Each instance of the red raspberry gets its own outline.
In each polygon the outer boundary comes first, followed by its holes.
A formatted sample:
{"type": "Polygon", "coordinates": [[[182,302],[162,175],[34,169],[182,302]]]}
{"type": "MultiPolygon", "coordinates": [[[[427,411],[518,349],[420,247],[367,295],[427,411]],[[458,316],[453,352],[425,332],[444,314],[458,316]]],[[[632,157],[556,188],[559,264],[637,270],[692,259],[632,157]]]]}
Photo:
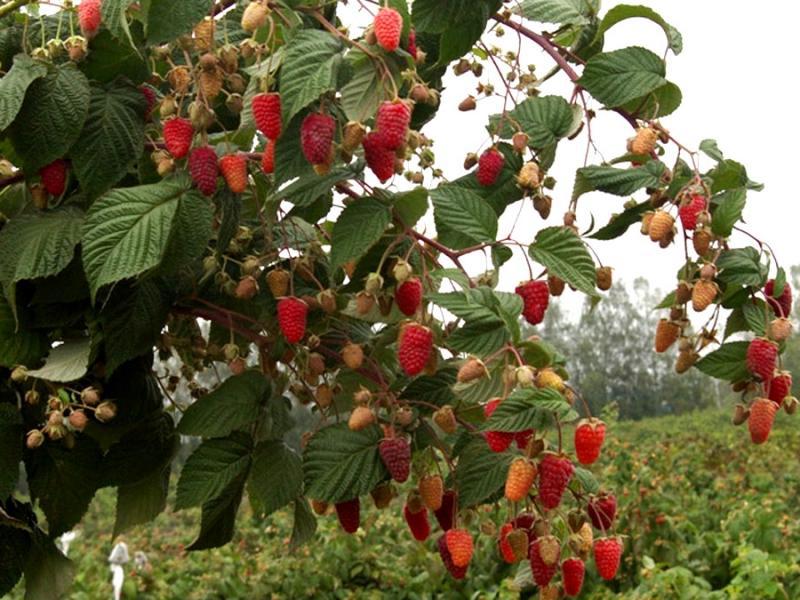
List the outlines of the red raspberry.
{"type": "Polygon", "coordinates": [[[791,394],[792,382],[792,375],[787,371],[781,371],[776,375],[774,376],[769,385],[769,399],[781,406],[785,398],[791,394]]]}
{"type": "Polygon", "coordinates": [[[400,284],[396,289],[395,296],[395,300],[400,311],[407,316],[413,315],[417,310],[421,303],[423,289],[421,281],[417,277],[413,277],[400,284]]]}
{"type": "Polygon", "coordinates": [[[533,436],[535,432],[533,429],[528,429],[514,434],[514,438],[517,446],[520,450],[524,450],[527,446],[530,440],[533,436]]]}
{"type": "Polygon", "coordinates": [[[304,301],[296,297],[291,296],[280,299],[277,304],[278,320],[279,326],[283,335],[287,342],[294,344],[299,342],[305,335],[308,307],[304,301]]]}
{"type": "Polygon", "coordinates": [[[335,508],[339,522],[345,532],[353,534],[358,530],[360,523],[360,502],[358,497],[347,501],[336,503],[335,508]]]}
{"type": "Polygon", "coordinates": [[[504,157],[496,148],[490,148],[480,155],[476,176],[479,184],[486,187],[491,186],[496,182],[503,168],[504,162],[504,157]]]}
{"type": "Polygon", "coordinates": [[[380,181],[384,183],[390,179],[394,175],[395,169],[395,155],[394,151],[386,147],[382,136],[377,131],[373,131],[364,137],[362,143],[364,150],[366,163],[380,181]]]}
{"type": "Polygon", "coordinates": [[[587,513],[594,527],[602,531],[608,531],[612,526],[616,517],[617,503],[616,498],[613,494],[607,493],[601,493],[600,495],[590,500],[587,507],[587,513]]]}
{"type": "Polygon", "coordinates": [[[755,338],[748,346],[746,361],[750,372],[760,377],[764,382],[768,382],[772,377],[775,369],[778,353],[778,348],[776,344],[766,338],[755,338]]]}
{"type": "Polygon", "coordinates": [[[564,592],[567,596],[574,597],[579,595],[583,584],[585,573],[585,564],[580,558],[572,557],[565,560],[562,564],[562,577],[564,592]]]}
{"type": "Polygon", "coordinates": [[[558,568],[558,561],[549,566],[542,558],[540,554],[539,547],[540,540],[536,539],[530,544],[529,551],[529,558],[533,579],[537,586],[542,587],[547,586],[554,576],[558,568]]]}
{"type": "Polygon", "coordinates": [[[499,551],[505,562],[512,564],[516,561],[513,550],[507,539],[508,534],[514,529],[513,523],[505,523],[500,530],[500,535],[498,541],[498,545],[499,551]]]}
{"type": "Polygon", "coordinates": [[[515,528],[522,529],[530,531],[533,527],[536,520],[534,516],[530,513],[520,513],[512,522],[515,528]]]}
{"type": "Polygon", "coordinates": [[[454,519],[456,511],[457,495],[454,490],[446,490],[443,495],[441,507],[433,512],[442,531],[448,531],[453,527],[454,519]]]}
{"type": "MultiPolygon", "coordinates": [[[[515,438],[515,434],[511,432],[487,431],[485,435],[486,440],[490,448],[494,452],[505,452],[515,438]]],[[[489,419],[501,401],[499,398],[494,398],[487,403],[484,407],[484,415],[486,419],[489,419]]]]}
{"type": "Polygon", "coordinates": [[[612,580],[615,576],[619,568],[622,551],[622,544],[618,538],[602,538],[595,541],[593,549],[595,562],[598,572],[603,579],[608,580],[612,580]]]}
{"type": "Polygon", "coordinates": [[[778,405],[774,402],[765,398],[757,398],[751,406],[748,421],[748,426],[751,437],[751,441],[755,444],[761,444],[767,441],[772,428],[775,416],[778,410],[778,405]]]}
{"type": "Polygon", "coordinates": [[[451,529],[444,533],[448,551],[452,559],[454,565],[458,567],[467,567],[471,560],[473,552],[473,541],[469,531],[462,529],[451,529]]]}
{"type": "Polygon", "coordinates": [[[400,41],[403,25],[403,19],[399,12],[391,8],[382,8],[375,17],[373,27],[375,35],[380,46],[388,52],[393,52],[398,48],[400,41]]]}
{"type": "Polygon", "coordinates": [[[419,541],[425,541],[429,536],[431,531],[428,516],[428,510],[423,506],[421,510],[415,513],[410,510],[408,504],[405,504],[403,511],[404,517],[414,538],[419,541]]]}
{"type": "Polygon", "coordinates": [[[67,173],[67,163],[62,159],[57,159],[41,168],[39,172],[42,184],[47,192],[51,195],[57,197],[62,195],[65,189],[67,173]]]}
{"type": "Polygon", "coordinates": [[[444,565],[453,578],[459,580],[465,578],[468,566],[460,567],[456,566],[453,561],[449,551],[446,539],[446,533],[437,540],[437,547],[444,565]]]}
{"type": "Polygon", "coordinates": [[[418,59],[417,58],[416,32],[413,28],[409,30],[408,39],[407,50],[414,60],[418,59]]]}
{"type": "Polygon", "coordinates": [[[265,174],[271,174],[274,172],[275,148],[275,141],[268,140],[263,150],[261,166],[262,170],[265,174]]]}
{"type": "Polygon", "coordinates": [[[379,443],[379,453],[382,460],[392,478],[399,483],[405,482],[408,478],[410,471],[411,451],[409,443],[405,439],[397,437],[384,439],[379,443]]]}
{"type": "Polygon", "coordinates": [[[102,19],[101,8],[102,0],[82,0],[78,6],[78,17],[80,28],[84,37],[89,39],[95,36],[100,27],[102,19]]]}
{"type": "Polygon", "coordinates": [[[515,292],[522,297],[524,305],[522,314],[531,325],[536,325],[542,322],[549,303],[549,289],[546,282],[542,281],[528,281],[517,286],[515,292]]]}
{"type": "Polygon", "coordinates": [[[156,94],[153,88],[147,85],[143,84],[139,86],[139,88],[145,100],[146,105],[145,118],[149,120],[156,103],[157,99],[156,94]]]}
{"type": "Polygon", "coordinates": [[[188,161],[189,172],[194,183],[198,190],[206,196],[212,196],[216,190],[217,184],[218,170],[217,157],[214,149],[209,146],[202,146],[191,151],[188,161]]]}
{"type": "Polygon", "coordinates": [[[188,154],[194,134],[194,129],[191,122],[187,119],[177,117],[166,121],[163,125],[163,135],[166,147],[172,156],[176,159],[182,158],[188,154]]]}
{"type": "Polygon", "coordinates": [[[679,208],[679,217],[683,226],[686,231],[695,231],[697,224],[697,220],[700,213],[706,209],[706,200],[704,196],[697,194],[691,196],[689,200],[679,208]]]}
{"type": "Polygon", "coordinates": [[[764,292],[767,298],[767,301],[772,308],[777,317],[788,317],[792,310],[792,291],[789,284],[785,282],[783,290],[778,298],[774,298],[774,292],[775,280],[771,279],[765,284],[764,292]]]}
{"type": "Polygon", "coordinates": [[[593,463],[598,459],[602,445],[604,441],[606,430],[606,425],[598,419],[593,418],[582,420],[578,425],[575,431],[574,443],[577,457],[579,462],[585,465],[589,465],[593,463]]]}
{"type": "Polygon", "coordinates": [[[281,98],[279,93],[263,93],[254,96],[251,105],[253,115],[257,129],[263,133],[267,138],[274,141],[280,136],[282,127],[281,116],[281,98]]]}
{"type": "Polygon", "coordinates": [[[410,376],[416,375],[422,372],[431,355],[433,343],[433,336],[431,330],[421,325],[413,323],[404,327],[401,331],[399,337],[398,354],[398,358],[400,365],[405,373],[410,376]]]}
{"type": "Polygon", "coordinates": [[[378,109],[376,119],[376,129],[382,137],[384,145],[387,149],[396,150],[405,144],[407,134],[411,116],[411,112],[409,106],[402,100],[397,99],[393,101],[386,101],[381,104],[378,109]]]}
{"type": "Polygon", "coordinates": [[[542,460],[539,466],[539,497],[544,508],[549,509],[555,508],[560,504],[562,496],[568,485],[574,472],[574,466],[570,460],[566,457],[548,453],[542,460]]]}
{"type": "Polygon", "coordinates": [[[314,165],[318,165],[327,164],[329,160],[336,126],[336,121],[329,115],[317,113],[310,113],[304,120],[301,126],[301,144],[304,155],[309,162],[314,165]]]}
{"type": "Polygon", "coordinates": [[[248,182],[247,160],[246,155],[239,153],[223,156],[219,161],[219,168],[230,190],[236,194],[241,194],[246,190],[248,182]]]}

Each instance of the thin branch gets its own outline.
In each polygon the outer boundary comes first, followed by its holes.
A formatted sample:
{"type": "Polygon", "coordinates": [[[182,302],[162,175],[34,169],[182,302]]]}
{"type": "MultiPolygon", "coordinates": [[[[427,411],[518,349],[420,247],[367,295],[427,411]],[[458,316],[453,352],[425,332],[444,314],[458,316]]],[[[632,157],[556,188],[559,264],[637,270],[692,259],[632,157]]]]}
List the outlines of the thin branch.
{"type": "Polygon", "coordinates": [[[1,18],[15,10],[24,6],[33,0],[11,0],[11,1],[1,6],[0,7],[0,18],[1,18]]]}

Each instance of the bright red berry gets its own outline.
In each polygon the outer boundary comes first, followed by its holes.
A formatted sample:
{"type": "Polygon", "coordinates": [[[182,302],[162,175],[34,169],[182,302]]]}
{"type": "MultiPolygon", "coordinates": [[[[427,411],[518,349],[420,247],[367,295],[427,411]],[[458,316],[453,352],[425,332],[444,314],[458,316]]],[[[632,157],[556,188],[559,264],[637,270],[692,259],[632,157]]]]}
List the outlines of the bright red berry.
{"type": "Polygon", "coordinates": [[[549,453],[544,456],[539,465],[539,497],[544,508],[549,509],[555,508],[560,504],[562,496],[568,485],[574,472],[574,465],[567,457],[549,453]]]}
{"type": "Polygon", "coordinates": [[[280,329],[286,341],[293,344],[299,342],[305,335],[308,307],[304,301],[296,297],[291,296],[279,299],[277,306],[278,320],[280,329]]]}
{"type": "Polygon", "coordinates": [[[379,445],[379,453],[382,460],[392,478],[399,483],[405,482],[408,478],[410,472],[411,450],[408,441],[400,437],[395,437],[382,440],[379,445]]]}
{"type": "Polygon", "coordinates": [[[528,281],[517,286],[515,292],[522,297],[524,305],[522,314],[531,325],[537,325],[543,321],[549,302],[549,289],[545,281],[528,281]]]}
{"type": "Polygon", "coordinates": [[[405,281],[396,288],[395,295],[395,300],[400,311],[407,316],[413,315],[417,310],[421,303],[423,288],[420,279],[416,277],[412,277],[405,281]]]}
{"type": "Polygon", "coordinates": [[[768,302],[777,317],[788,317],[792,310],[792,293],[791,286],[787,283],[784,284],[783,290],[778,298],[774,298],[775,286],[775,280],[771,279],[765,284],[764,292],[768,302]]]}
{"type": "Polygon", "coordinates": [[[399,337],[398,354],[398,360],[403,370],[407,375],[412,376],[416,375],[422,372],[431,355],[433,346],[433,335],[430,329],[421,325],[414,323],[410,323],[401,330],[399,337]]]}
{"type": "Polygon", "coordinates": [[[616,516],[617,504],[616,498],[613,494],[607,493],[601,493],[600,495],[591,499],[588,504],[587,511],[590,520],[595,528],[605,532],[612,527],[616,516]]]}
{"type": "Polygon", "coordinates": [[[572,557],[565,560],[562,564],[562,581],[565,594],[572,597],[579,595],[583,584],[585,573],[585,564],[580,558],[572,557]]]}
{"type": "Polygon", "coordinates": [[[787,371],[781,371],[773,377],[769,385],[769,399],[776,403],[780,406],[785,398],[791,394],[792,382],[792,375],[787,371]]]}
{"type": "MultiPolygon", "coordinates": [[[[491,431],[485,432],[485,438],[490,448],[493,452],[505,452],[515,438],[515,434],[511,432],[491,431]]],[[[499,398],[492,398],[484,407],[484,416],[488,420],[502,400],[499,398]]]]}
{"type": "Polygon", "coordinates": [[[514,434],[514,438],[517,446],[520,450],[524,450],[527,446],[531,438],[534,434],[534,429],[528,429],[514,434]]]}
{"type": "Polygon", "coordinates": [[[697,224],[697,220],[700,213],[706,209],[706,201],[705,197],[699,194],[694,194],[679,209],[679,217],[683,226],[686,231],[695,231],[697,224]]]}
{"type": "Polygon", "coordinates": [[[760,444],[765,443],[768,439],[773,425],[774,419],[779,407],[775,402],[765,398],[757,398],[750,407],[750,414],[748,420],[748,426],[751,437],[751,441],[755,444],[760,444]]]}
{"type": "Polygon", "coordinates": [[[537,538],[530,544],[529,551],[529,558],[533,579],[537,586],[542,587],[547,586],[554,576],[558,568],[558,563],[557,561],[552,564],[547,564],[542,557],[540,553],[539,546],[541,540],[537,538]]]}
{"type": "Polygon", "coordinates": [[[443,531],[447,531],[453,527],[456,510],[457,498],[457,493],[453,490],[446,490],[442,497],[442,503],[439,509],[435,510],[434,514],[440,527],[443,531]]]}
{"type": "Polygon", "coordinates": [[[360,523],[360,502],[358,497],[347,501],[336,503],[335,508],[339,522],[345,532],[353,534],[358,530],[360,523]]]}
{"type": "Polygon", "coordinates": [[[459,580],[464,578],[467,572],[468,566],[460,567],[455,564],[449,551],[446,537],[446,533],[437,540],[437,547],[444,565],[453,578],[459,580]]]}
{"type": "Polygon", "coordinates": [[[393,52],[398,48],[400,41],[403,25],[403,19],[399,12],[391,8],[382,8],[375,17],[373,26],[375,35],[380,46],[388,52],[393,52]]]}
{"type": "Polygon", "coordinates": [[[419,541],[425,541],[429,536],[431,531],[428,516],[428,510],[424,506],[417,512],[413,512],[412,513],[407,503],[403,510],[404,517],[414,538],[419,541]]]}
{"type": "Polygon", "coordinates": [[[508,535],[514,528],[513,523],[505,523],[501,528],[498,543],[499,551],[505,562],[512,564],[517,561],[514,554],[513,549],[507,539],[508,535]]]}
{"type": "Polygon", "coordinates": [[[393,101],[385,101],[379,106],[376,117],[376,129],[382,137],[385,147],[392,150],[398,149],[405,143],[411,116],[411,112],[409,106],[402,100],[397,99],[393,101]]]}
{"type": "Polygon", "coordinates": [[[606,425],[598,419],[593,418],[582,420],[578,425],[575,431],[574,442],[576,453],[578,460],[581,464],[588,465],[592,464],[598,459],[602,445],[604,441],[606,430],[606,425]]]}
{"type": "Polygon", "coordinates": [[[622,553],[622,542],[617,538],[602,538],[595,541],[593,549],[595,562],[598,572],[603,579],[607,580],[611,580],[615,577],[619,567],[622,553]]]}
{"type": "Polygon", "coordinates": [[[414,60],[418,59],[417,58],[416,32],[413,28],[409,30],[408,39],[407,50],[414,60]]]}
{"type": "Polygon", "coordinates": [[[212,196],[216,190],[218,173],[218,166],[217,157],[214,149],[209,146],[202,146],[191,151],[188,161],[189,172],[196,188],[206,196],[212,196]]]}
{"type": "Polygon", "coordinates": [[[62,195],[65,189],[67,173],[67,163],[62,159],[58,159],[41,168],[39,172],[42,184],[47,192],[51,195],[57,197],[62,195]]]}
{"type": "Polygon", "coordinates": [[[383,140],[383,136],[375,130],[364,137],[362,144],[364,149],[366,162],[368,166],[382,183],[388,181],[395,174],[395,152],[386,146],[383,140]]]}
{"type": "Polygon", "coordinates": [[[219,161],[219,168],[229,188],[233,193],[238,194],[242,193],[246,190],[248,181],[247,160],[246,155],[239,153],[223,156],[219,161]]]}
{"type": "Polygon", "coordinates": [[[263,150],[261,166],[262,170],[265,174],[271,174],[274,172],[275,148],[275,141],[268,140],[263,150]]]}
{"type": "Polygon", "coordinates": [[[328,163],[330,159],[330,155],[336,126],[336,120],[331,116],[326,114],[314,113],[310,113],[304,120],[301,126],[301,144],[304,155],[309,162],[314,165],[319,165],[328,163]]]}
{"type": "Polygon", "coordinates": [[[280,136],[282,128],[281,115],[281,98],[279,93],[263,93],[254,96],[251,105],[253,115],[257,129],[263,133],[267,138],[274,141],[280,136]]]}
{"type": "Polygon", "coordinates": [[[89,38],[94,37],[99,29],[102,21],[101,6],[101,0],[82,0],[78,7],[78,17],[80,28],[84,37],[89,38]]]}
{"type": "Polygon", "coordinates": [[[470,563],[473,552],[473,541],[469,531],[462,529],[450,529],[445,534],[447,548],[454,564],[459,567],[465,567],[470,563]]]}
{"type": "Polygon", "coordinates": [[[768,382],[772,378],[776,365],[778,353],[778,348],[776,344],[766,338],[755,338],[750,343],[747,350],[746,362],[751,373],[760,377],[764,382],[768,382]]]}
{"type": "Polygon", "coordinates": [[[194,129],[191,122],[187,119],[177,117],[167,120],[163,125],[163,135],[166,148],[175,159],[183,158],[188,154],[194,134],[194,129]]]}
{"type": "Polygon", "coordinates": [[[486,187],[491,186],[496,182],[503,168],[504,162],[504,156],[496,148],[490,148],[482,153],[479,159],[476,175],[479,184],[486,187]]]}

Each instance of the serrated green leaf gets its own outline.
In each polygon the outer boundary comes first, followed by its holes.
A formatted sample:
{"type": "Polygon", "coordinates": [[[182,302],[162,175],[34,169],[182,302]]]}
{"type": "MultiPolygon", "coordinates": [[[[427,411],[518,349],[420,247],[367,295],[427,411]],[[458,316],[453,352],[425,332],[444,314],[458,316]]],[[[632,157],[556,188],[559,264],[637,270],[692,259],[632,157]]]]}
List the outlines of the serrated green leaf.
{"type": "Polygon", "coordinates": [[[294,500],[302,493],[303,479],[303,467],[301,458],[295,451],[287,447],[285,443],[279,440],[268,440],[258,444],[254,451],[253,462],[248,489],[251,496],[255,497],[267,516],[294,500]]]}
{"type": "Polygon", "coordinates": [[[599,483],[591,472],[591,471],[581,467],[576,467],[574,472],[575,480],[579,482],[580,485],[587,494],[595,494],[599,492],[600,488],[599,483]]]}
{"type": "Polygon", "coordinates": [[[251,448],[247,436],[235,435],[229,437],[206,440],[188,458],[181,472],[177,487],[175,509],[179,510],[203,504],[222,495],[230,485],[246,477],[251,465],[251,448]]]}
{"type": "Polygon", "coordinates": [[[643,96],[667,84],[664,61],[651,51],[640,47],[630,47],[619,50],[598,54],[588,60],[579,82],[596,100],[609,107],[616,107],[643,96]]]}
{"type": "Polygon", "coordinates": [[[621,213],[612,217],[608,224],[600,229],[590,236],[592,239],[605,240],[616,239],[622,235],[633,225],[640,222],[643,214],[652,209],[652,205],[648,199],[632,207],[625,210],[621,213]]]}
{"type": "Polygon", "coordinates": [[[583,25],[589,22],[590,8],[585,0],[523,0],[513,11],[535,22],[569,25],[583,25]]]}
{"type": "Polygon", "coordinates": [[[504,345],[512,338],[502,319],[496,323],[476,322],[468,323],[454,331],[446,340],[447,346],[454,351],[481,356],[487,356],[504,345]]]}
{"type": "Polygon", "coordinates": [[[409,399],[424,400],[426,402],[437,405],[452,404],[456,401],[456,397],[452,390],[452,386],[456,380],[456,371],[453,369],[442,369],[434,375],[424,375],[414,378],[409,384],[401,393],[401,399],[409,399]]]}
{"type": "Polygon", "coordinates": [[[577,289],[595,297],[597,293],[595,289],[596,273],[594,262],[584,243],[571,228],[554,226],[546,228],[539,231],[533,243],[529,248],[529,256],[547,268],[549,273],[560,278],[577,289]]]}
{"type": "Polygon", "coordinates": [[[700,142],[699,146],[699,150],[703,152],[708,156],[718,162],[724,161],[724,156],[722,152],[719,148],[717,141],[712,139],[705,139],[700,142]]]}
{"type": "MultiPolygon", "coordinates": [[[[81,64],[81,68],[84,73],[91,81],[104,84],[108,84],[126,79],[137,85],[146,82],[151,76],[150,68],[140,53],[137,47],[124,40],[113,36],[109,30],[101,29],[91,42],[91,51],[81,64]]],[[[136,41],[143,40],[142,26],[136,22],[136,41]]]]}
{"type": "Polygon", "coordinates": [[[444,244],[453,249],[459,249],[483,242],[492,241],[496,238],[498,223],[496,214],[480,196],[470,190],[452,185],[445,185],[430,191],[430,195],[434,209],[434,217],[439,239],[444,244]]]}
{"type": "Polygon", "coordinates": [[[599,25],[595,40],[599,40],[611,27],[624,20],[632,18],[645,18],[655,23],[661,27],[667,37],[669,48],[677,55],[683,50],[682,37],[679,31],[664,20],[663,17],[651,8],[645,6],[621,4],[613,7],[605,14],[599,25]]]}
{"type": "Polygon", "coordinates": [[[168,466],[163,469],[155,472],[142,481],[132,484],[119,486],[117,490],[117,497],[114,530],[113,536],[115,537],[134,526],[150,522],[166,508],[169,483],[170,468],[168,466]]]}
{"type": "MultiPolygon", "coordinates": [[[[55,600],[62,597],[69,589],[73,580],[75,569],[73,564],[56,546],[53,540],[49,538],[40,530],[36,528],[33,533],[28,553],[24,558],[25,590],[25,600],[55,600]]],[[[53,530],[48,533],[53,537],[53,530]]]]}
{"type": "Polygon", "coordinates": [[[722,237],[727,237],[731,235],[733,226],[741,219],[742,212],[746,203],[746,188],[733,188],[716,195],[712,199],[712,203],[715,207],[713,211],[713,218],[711,224],[713,233],[722,237]]]}
{"type": "Polygon", "coordinates": [[[317,525],[317,521],[314,515],[311,511],[305,498],[298,498],[294,504],[294,517],[292,534],[289,543],[289,550],[293,551],[312,539],[316,533],[317,525]]]}
{"type": "Polygon", "coordinates": [[[538,149],[545,148],[574,133],[581,124],[583,113],[582,109],[576,105],[571,105],[563,98],[559,96],[537,96],[525,100],[518,105],[503,118],[499,115],[492,116],[490,122],[495,128],[502,121],[503,125],[499,135],[505,138],[510,138],[515,132],[520,130],[527,134],[529,138],[528,144],[531,148],[538,149]]]}
{"type": "Polygon", "coordinates": [[[495,431],[518,432],[530,429],[540,430],[551,426],[554,422],[554,415],[562,422],[573,420],[578,417],[563,396],[551,388],[534,389],[526,388],[521,388],[516,390],[499,404],[488,420],[483,424],[482,429],[488,431],[495,431]]]}
{"type": "MultiPolygon", "coordinates": [[[[134,485],[149,478],[155,473],[160,472],[169,465],[173,455],[179,445],[179,437],[176,433],[173,420],[170,414],[158,410],[138,420],[136,424],[126,429],[121,438],[111,445],[103,458],[102,471],[102,486],[134,485]]],[[[161,399],[160,393],[155,399],[159,403],[161,399]]]]}
{"type": "Polygon", "coordinates": [[[428,212],[428,190],[422,186],[410,191],[398,193],[393,200],[393,208],[402,222],[407,227],[412,227],[428,212]]]}
{"type": "Polygon", "coordinates": [[[134,42],[131,36],[130,30],[126,16],[126,12],[128,8],[135,0],[104,0],[101,5],[102,22],[114,37],[128,42],[131,46],[135,48],[134,42]]]}
{"type": "Polygon", "coordinates": [[[19,464],[22,459],[23,441],[25,432],[23,428],[23,422],[20,413],[16,407],[4,402],[0,407],[0,498],[6,498],[15,490],[19,477],[19,464]]]}
{"type": "Polygon", "coordinates": [[[151,0],[147,16],[147,39],[148,45],[171,41],[185,33],[190,32],[194,26],[210,13],[213,0],[182,0],[178,2],[171,0],[151,0]]]}
{"type": "Polygon", "coordinates": [[[469,52],[485,31],[488,20],[493,13],[495,7],[490,6],[490,2],[485,1],[478,3],[471,3],[468,10],[461,11],[456,19],[443,31],[439,41],[439,54],[437,64],[445,65],[469,52]]]}
{"type": "Polygon", "coordinates": [[[580,168],[576,171],[576,177],[573,192],[573,199],[578,199],[582,194],[592,191],[601,191],[620,196],[628,196],[642,188],[658,186],[666,169],[665,165],[658,161],[650,161],[642,166],[623,169],[607,166],[591,166],[580,168]]]}
{"type": "MultiPolygon", "coordinates": [[[[353,71],[353,76],[341,89],[341,105],[349,121],[364,122],[375,116],[379,104],[394,97],[383,72],[378,70],[373,59],[358,49],[352,49],[347,56],[347,60],[353,71]]],[[[394,60],[386,60],[392,79],[397,79],[399,71],[394,60]]]]}
{"type": "Polygon", "coordinates": [[[644,95],[642,97],[636,98],[622,105],[621,108],[635,117],[645,120],[650,120],[671,114],[682,104],[682,93],[680,88],[675,84],[671,82],[667,83],[644,95]]]}
{"type": "Polygon", "coordinates": [[[750,302],[746,302],[740,307],[742,314],[747,326],[747,330],[751,331],[758,336],[764,336],[769,322],[774,315],[763,300],[758,299],[754,299],[750,302]]]}
{"type": "Polygon", "coordinates": [[[391,212],[387,206],[372,198],[361,198],[346,207],[339,216],[333,228],[331,247],[331,265],[336,268],[351,260],[360,258],[380,239],[391,220],[391,212]]]}
{"type": "Polygon", "coordinates": [[[70,340],[52,349],[41,369],[29,370],[28,375],[46,381],[64,383],[78,380],[86,374],[88,368],[90,352],[90,343],[88,338],[70,340]]]}
{"type": "Polygon", "coordinates": [[[475,9],[474,0],[413,0],[412,9],[412,19],[417,30],[421,32],[434,33],[443,33],[455,23],[460,21],[464,13],[475,9]]]}
{"type": "Polygon", "coordinates": [[[743,341],[724,343],[717,349],[703,357],[695,366],[698,370],[712,377],[732,382],[748,379],[752,376],[747,368],[746,357],[749,342],[743,341]]]}
{"type": "Polygon", "coordinates": [[[22,327],[18,328],[15,314],[13,308],[2,294],[0,294],[0,366],[12,368],[18,365],[35,366],[48,349],[47,337],[43,332],[35,331],[22,327]]]}
{"type": "Polygon", "coordinates": [[[730,286],[744,286],[763,287],[768,277],[768,265],[761,262],[761,256],[756,248],[750,247],[728,250],[720,255],[716,264],[719,272],[718,280],[730,286]]]}
{"type": "Polygon", "coordinates": [[[201,515],[201,530],[195,541],[188,547],[186,551],[194,551],[220,547],[230,542],[233,537],[236,515],[242,499],[247,473],[243,473],[232,480],[220,493],[203,504],[201,515]]]}
{"type": "Polygon", "coordinates": [[[45,76],[48,72],[45,64],[37,61],[25,54],[21,54],[14,57],[13,65],[0,80],[0,131],[6,129],[14,120],[22,106],[28,87],[36,80],[45,76]]]}
{"type": "Polygon", "coordinates": [[[510,452],[495,453],[490,450],[487,443],[481,436],[471,440],[459,454],[457,467],[455,473],[455,479],[460,507],[464,508],[480,504],[500,491],[505,482],[508,468],[514,456],[510,452]]]}
{"type": "Polygon", "coordinates": [[[294,182],[277,192],[275,196],[291,201],[296,207],[305,207],[311,205],[324,195],[329,193],[336,183],[355,178],[362,173],[365,164],[361,159],[351,164],[334,168],[328,174],[321,176],[314,173],[299,178],[294,182]]]}

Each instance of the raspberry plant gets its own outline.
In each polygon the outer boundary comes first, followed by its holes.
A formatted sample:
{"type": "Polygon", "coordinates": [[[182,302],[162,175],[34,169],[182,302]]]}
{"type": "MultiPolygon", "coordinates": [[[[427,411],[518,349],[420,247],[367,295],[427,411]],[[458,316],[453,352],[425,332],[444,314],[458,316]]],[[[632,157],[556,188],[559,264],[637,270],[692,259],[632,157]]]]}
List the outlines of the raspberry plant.
{"type": "MultiPolygon", "coordinates": [[[[68,588],[73,569],[51,540],[78,524],[99,487],[118,488],[115,534],[155,518],[165,507],[179,434],[203,438],[179,472],[174,508],[201,507],[200,531],[188,551],[229,543],[243,494],[262,517],[289,506],[294,516],[293,548],[313,538],[317,516],[336,513],[347,533],[357,531],[370,494],[376,508],[402,511],[413,535],[439,554],[454,578],[467,577],[476,538],[497,535],[497,560],[524,565],[545,598],[579,594],[588,560],[608,580],[617,572],[625,539],[614,528],[616,499],[590,472],[607,431],[569,381],[568,359],[521,326],[540,324],[549,305],[568,288],[598,301],[613,279],[591,245],[620,237],[634,225],[662,248],[676,250],[677,287],[658,307],[668,311],[655,333],[659,353],[678,344],[677,371],[693,368],[729,382],[742,396],[733,423],[748,421],[753,443],[765,442],[779,407],[792,414],[798,405],[779,359],[790,330],[791,289],[769,246],[742,228],[747,195],[761,188],[710,139],[693,151],[677,140],[663,120],[681,104],[681,89],[666,78],[666,61],[649,48],[602,49],[616,22],[632,18],[650,19],[664,30],[668,54],[682,51],[682,36],[652,9],[624,4],[602,13],[599,1],[397,0],[346,7],[344,2],[196,0],[100,0],[37,2],[13,0],[0,6],[0,209],[4,215],[0,238],[0,530],[0,591],[8,592],[24,574],[29,598],[54,598],[68,588]],[[424,125],[437,116],[447,71],[477,80],[476,96],[498,108],[487,124],[460,115],[459,126],[486,127],[486,144],[467,154],[464,173],[442,173],[433,151],[452,152],[452,140],[429,140],[424,125]],[[609,141],[616,158],[591,166],[593,120],[621,118],[631,125],[631,139],[609,141]],[[548,176],[560,145],[585,144],[585,158],[570,193],[548,176]],[[595,227],[589,193],[598,191],[626,198],[611,222],[595,227]],[[500,216],[530,206],[542,217],[539,224],[498,234],[500,216]],[[529,278],[500,284],[501,268],[516,254],[528,261],[529,278]],[[568,98],[543,94],[540,87],[550,77],[564,77],[574,85],[568,98]],[[520,53],[527,47],[544,50],[546,66],[524,65],[520,53]],[[493,511],[506,522],[496,535],[477,524],[493,511]],[[298,413],[305,417],[299,452],[290,436],[298,413]],[[466,269],[464,257],[485,256],[487,270],[466,269]],[[21,461],[31,503],[16,492],[21,461]],[[492,40],[504,35],[516,50],[501,50],[492,40]]],[[[472,95],[458,104],[465,114],[477,107],[472,95]]]]}

